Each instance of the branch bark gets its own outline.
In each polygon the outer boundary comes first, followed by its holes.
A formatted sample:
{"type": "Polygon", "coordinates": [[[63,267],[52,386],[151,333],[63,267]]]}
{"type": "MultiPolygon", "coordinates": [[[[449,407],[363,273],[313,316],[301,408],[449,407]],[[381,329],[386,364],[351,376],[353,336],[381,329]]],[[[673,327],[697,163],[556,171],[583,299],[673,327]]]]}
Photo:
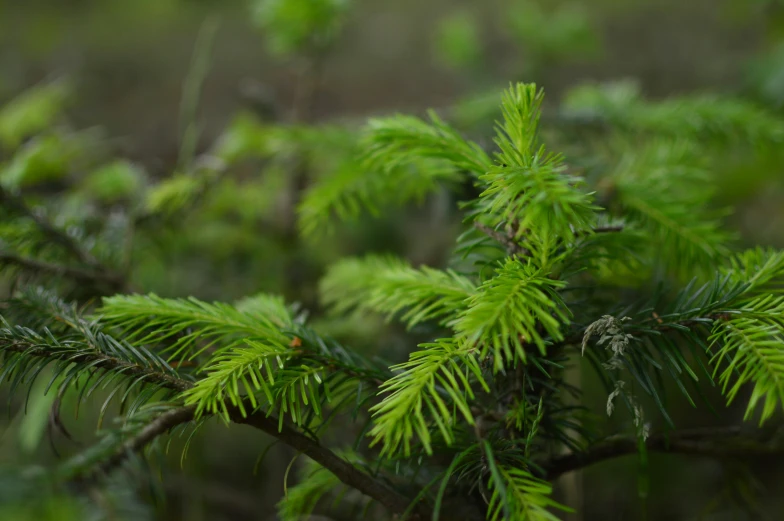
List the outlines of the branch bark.
{"type": "Polygon", "coordinates": [[[181,407],[162,413],[149,423],[137,434],[121,445],[111,456],[96,467],[87,475],[81,477],[79,481],[90,482],[110,473],[122,465],[129,455],[140,452],[152,441],[176,427],[194,420],[196,407],[190,407],[181,407]]]}
{"type": "MultiPolygon", "coordinates": [[[[784,453],[784,443],[765,433],[760,432],[745,436],[739,427],[726,428],[698,429],[671,432],[649,437],[645,444],[648,451],[719,458],[779,454],[784,453]]],[[[603,461],[638,453],[638,438],[626,436],[613,436],[591,446],[587,450],[554,457],[540,465],[547,480],[553,480],[565,474],[583,469],[603,461]]]]}
{"type": "MultiPolygon", "coordinates": [[[[473,226],[505,247],[509,255],[520,255],[524,257],[530,256],[531,252],[526,248],[520,245],[512,234],[502,232],[479,222],[475,221],[473,226]]],[[[621,225],[607,226],[597,227],[593,229],[593,233],[617,233],[623,231],[624,227],[621,225]]]]}
{"type": "Polygon", "coordinates": [[[525,257],[531,255],[530,251],[522,246],[510,235],[496,230],[491,227],[475,221],[474,226],[479,230],[505,247],[509,255],[520,255],[525,257]]]}
{"type": "MultiPolygon", "coordinates": [[[[237,406],[228,408],[230,418],[234,423],[248,425],[262,431],[301,453],[305,454],[331,472],[342,482],[377,501],[395,514],[401,515],[410,507],[411,499],[396,491],[377,478],[364,472],[320,444],[318,440],[310,437],[285,424],[278,428],[279,419],[260,410],[245,416],[237,406]]],[[[151,442],[178,426],[194,420],[196,408],[192,405],[173,409],[159,415],[136,434],[124,442],[110,457],[75,481],[87,482],[109,473],[117,468],[132,454],[140,452],[151,442]]],[[[154,373],[158,376],[149,379],[173,390],[181,391],[191,388],[193,384],[184,380],[140,367],[117,359],[84,356],[77,358],[70,356],[68,360],[88,362],[100,359],[93,367],[108,369],[116,369],[130,366],[123,372],[130,375],[154,373]]],[[[424,520],[430,518],[430,509],[421,503],[413,508],[412,520],[424,520]]],[[[26,345],[10,345],[3,349],[34,355],[44,356],[43,352],[26,345]]],[[[249,402],[245,404],[245,410],[254,410],[249,402]]]]}

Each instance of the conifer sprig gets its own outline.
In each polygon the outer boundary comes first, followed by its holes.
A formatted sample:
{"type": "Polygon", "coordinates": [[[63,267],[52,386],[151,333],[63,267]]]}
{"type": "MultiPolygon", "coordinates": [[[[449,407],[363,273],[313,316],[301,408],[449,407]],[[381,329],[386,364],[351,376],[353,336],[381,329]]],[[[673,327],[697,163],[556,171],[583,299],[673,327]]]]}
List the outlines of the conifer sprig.
{"type": "Polygon", "coordinates": [[[467,303],[467,308],[460,316],[454,326],[459,340],[481,347],[482,356],[492,355],[493,367],[498,371],[508,365],[526,361],[526,347],[535,345],[541,353],[545,352],[548,336],[555,341],[563,340],[561,328],[569,323],[569,313],[557,291],[565,286],[565,282],[552,279],[530,262],[524,262],[518,259],[508,259],[496,271],[493,277],[485,281],[467,303]]]}
{"type": "Polygon", "coordinates": [[[331,307],[335,313],[344,313],[353,309],[383,313],[391,317],[397,316],[410,327],[429,320],[437,320],[444,325],[452,322],[460,311],[465,309],[467,300],[477,289],[471,280],[451,270],[442,271],[425,266],[414,268],[404,261],[391,257],[369,256],[361,259],[352,258],[343,260],[331,266],[319,285],[323,302],[331,307]]]}
{"type": "Polygon", "coordinates": [[[478,218],[486,219],[492,216],[496,224],[502,222],[512,229],[513,237],[518,240],[527,235],[532,243],[553,242],[557,239],[571,241],[575,233],[590,232],[595,222],[595,213],[599,208],[592,204],[592,195],[579,190],[581,179],[567,174],[562,156],[547,151],[539,142],[538,131],[543,93],[533,84],[519,84],[508,88],[502,99],[503,121],[498,124],[495,142],[500,150],[496,155],[496,163],[480,178],[487,186],[473,212],[478,218]]]}
{"type": "Polygon", "coordinates": [[[614,185],[616,201],[622,209],[624,219],[631,224],[639,226],[651,234],[653,241],[651,245],[662,253],[661,258],[677,270],[690,273],[702,266],[709,270],[717,266],[716,260],[728,253],[727,245],[731,237],[721,225],[722,212],[710,208],[710,201],[713,191],[710,187],[710,177],[699,163],[696,150],[686,144],[661,141],[656,141],[626,154],[610,177],[614,185]]]}
{"type": "Polygon", "coordinates": [[[525,469],[504,464],[497,460],[489,443],[485,441],[484,446],[490,478],[488,487],[491,493],[487,511],[489,520],[493,521],[510,520],[515,519],[537,521],[556,521],[559,519],[548,509],[555,508],[568,510],[550,498],[552,487],[549,483],[535,477],[525,469]]]}
{"type": "Polygon", "coordinates": [[[401,164],[414,163],[423,158],[443,160],[459,170],[468,172],[476,176],[484,174],[493,163],[485,151],[475,143],[466,140],[455,130],[443,121],[434,111],[429,111],[429,123],[412,116],[398,115],[386,118],[371,119],[368,124],[368,134],[364,148],[364,158],[368,165],[379,165],[386,169],[393,169],[401,164]]]}
{"type": "Polygon", "coordinates": [[[268,297],[268,302],[262,306],[258,301],[243,312],[228,304],[203,302],[196,299],[167,299],[152,295],[121,295],[105,298],[99,313],[103,321],[122,330],[129,341],[141,344],[153,343],[165,346],[160,350],[171,360],[191,360],[214,347],[222,351],[246,345],[248,340],[285,350],[291,339],[282,334],[279,323],[293,319],[283,314],[275,297],[268,297]],[[261,317],[257,312],[260,307],[273,309],[275,313],[261,317]]]}
{"type": "Polygon", "coordinates": [[[482,376],[477,356],[479,349],[466,343],[457,343],[452,339],[442,339],[432,343],[421,345],[422,350],[411,353],[409,361],[391,368],[401,372],[381,386],[381,393],[386,395],[381,403],[371,408],[374,418],[374,425],[369,434],[373,439],[373,444],[383,442],[382,453],[390,456],[401,450],[406,457],[411,454],[411,439],[416,436],[428,454],[432,453],[433,426],[447,444],[453,442],[456,420],[453,410],[470,425],[475,422],[469,406],[469,400],[473,399],[473,384],[489,390],[482,376]]]}
{"type": "Polygon", "coordinates": [[[754,145],[774,145],[784,140],[784,121],[754,103],[735,98],[701,94],[670,98],[659,101],[649,101],[642,98],[638,84],[626,81],[602,85],[590,84],[573,89],[566,97],[564,107],[565,117],[596,118],[609,124],[610,128],[630,132],[675,138],[692,138],[711,139],[726,143],[741,142],[754,145]]]}
{"type": "Polygon", "coordinates": [[[753,382],[753,388],[746,411],[747,420],[760,405],[761,407],[760,423],[767,421],[784,402],[784,317],[784,297],[769,295],[756,298],[726,320],[716,320],[709,340],[715,352],[711,361],[728,402],[732,402],[745,383],[753,382]]]}

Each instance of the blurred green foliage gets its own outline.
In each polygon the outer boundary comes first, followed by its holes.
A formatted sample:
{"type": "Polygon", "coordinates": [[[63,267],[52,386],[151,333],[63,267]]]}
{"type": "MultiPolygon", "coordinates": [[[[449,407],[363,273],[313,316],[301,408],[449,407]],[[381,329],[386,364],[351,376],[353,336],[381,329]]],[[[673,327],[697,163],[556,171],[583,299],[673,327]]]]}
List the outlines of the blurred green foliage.
{"type": "Polygon", "coordinates": [[[325,48],[338,37],[345,16],[351,4],[350,0],[254,0],[253,21],[259,27],[266,38],[269,51],[278,56],[286,56],[308,50],[325,48]]]}
{"type": "Polygon", "coordinates": [[[482,41],[475,17],[468,11],[457,11],[440,20],[436,30],[434,43],[437,58],[446,65],[458,69],[470,69],[475,67],[481,62],[482,54],[482,41]]]}
{"type": "MultiPolygon", "coordinates": [[[[483,135],[499,116],[497,86],[519,77],[547,77],[556,91],[565,92],[564,101],[545,107],[545,120],[571,133],[568,150],[590,178],[603,163],[639,146],[638,141],[618,141],[589,160],[580,155],[596,143],[579,123],[614,124],[641,134],[660,133],[695,142],[709,159],[722,203],[739,203],[739,213],[729,218],[742,232],[742,241],[781,244],[784,157],[777,132],[784,100],[784,50],[776,2],[731,2],[733,16],[720,30],[732,33],[734,25],[764,26],[765,47],[743,53],[741,74],[729,57],[717,57],[739,83],[710,85],[712,65],[695,62],[689,71],[649,59],[656,54],[638,41],[631,25],[625,43],[610,33],[609,24],[655,24],[693,8],[711,14],[714,3],[692,7],[669,1],[661,14],[655,2],[490,2],[477,8],[441,3],[405,2],[395,7],[338,0],[257,0],[246,2],[143,0],[135,2],[49,2],[44,6],[0,5],[0,32],[10,45],[0,58],[0,92],[7,100],[0,110],[0,184],[11,190],[20,189],[54,221],[75,232],[99,258],[119,267],[129,263],[137,290],[231,300],[260,290],[281,291],[318,309],[314,286],[325,265],[347,253],[390,249],[437,265],[445,259],[438,249],[460,231],[452,199],[440,192],[438,182],[455,178],[436,161],[392,170],[382,184],[363,176],[370,163],[353,155],[365,136],[355,123],[314,125],[264,118],[246,106],[207,120],[203,112],[236,95],[236,83],[226,87],[215,74],[207,77],[197,113],[206,127],[193,166],[179,170],[171,158],[177,155],[175,133],[164,140],[149,119],[177,126],[165,99],[179,98],[195,30],[206,14],[220,12],[226,22],[218,31],[214,67],[256,66],[269,54],[281,63],[300,60],[334,47],[345,59],[324,64],[328,76],[351,70],[351,78],[324,89],[323,113],[364,111],[350,104],[369,90],[362,78],[372,75],[384,58],[360,52],[365,45],[356,37],[341,47],[341,35],[358,35],[377,10],[403,13],[405,22],[398,40],[386,33],[369,36],[395,43],[409,38],[431,44],[433,53],[413,52],[395,64],[394,76],[407,77],[425,106],[442,98],[443,116],[468,135],[483,135]],[[628,66],[617,50],[623,45],[639,49],[639,61],[651,60],[650,75],[670,75],[689,89],[691,75],[706,69],[705,91],[658,100],[640,81],[592,82],[575,87],[574,77],[608,79],[627,76],[628,66]],[[158,141],[175,150],[163,158],[142,148],[128,159],[93,132],[74,130],[67,116],[75,112],[83,128],[124,117],[144,121],[130,139],[158,141]],[[428,62],[430,55],[467,86],[458,97],[445,96],[442,76],[419,77],[420,71],[438,69],[428,62]],[[137,106],[101,91],[101,85],[124,85],[132,91],[146,82],[152,86],[137,106]],[[363,207],[376,190],[396,209],[385,218],[366,217],[363,207]],[[92,83],[39,80],[69,68],[94,75],[92,83]],[[405,181],[424,172],[433,176],[432,191],[411,191],[405,181]],[[740,128],[754,130],[742,139],[753,146],[726,146],[719,138],[740,128]],[[291,188],[291,171],[302,160],[307,189],[298,195],[291,188]],[[332,234],[314,233],[337,217],[354,217],[353,223],[332,227],[332,234]],[[59,51],[70,37],[85,49],[73,57],[59,51]],[[120,239],[130,227],[143,229],[131,245],[120,239]],[[584,68],[567,78],[554,73],[575,63],[584,68]],[[337,90],[346,91],[340,102],[331,102],[337,90]],[[425,239],[414,240],[412,230],[421,231],[425,239]],[[297,237],[297,231],[309,232],[307,241],[297,237]],[[624,14],[643,13],[636,22],[624,14]],[[704,106],[703,113],[683,109],[704,106]],[[716,106],[725,108],[714,120],[716,106]],[[426,33],[422,40],[409,34],[426,33]]],[[[394,356],[408,349],[410,339],[375,317],[338,322],[316,317],[334,335],[394,356]]],[[[29,420],[19,426],[23,448],[37,453],[29,457],[49,461],[43,423],[50,396],[31,402],[29,420]]],[[[1,519],[84,519],[68,498],[31,512],[15,499],[4,504],[1,519]]],[[[285,97],[293,92],[291,71],[261,67],[247,72],[275,80],[285,97]]],[[[15,237],[2,228],[0,246],[14,245],[19,252],[34,252],[32,229],[15,237]]],[[[374,95],[376,109],[383,112],[395,106],[399,84],[374,95]]],[[[604,519],[613,508],[587,500],[587,519],[604,519]]],[[[662,26],[660,39],[700,31],[701,27],[662,26]]],[[[258,447],[235,448],[246,460],[255,458],[258,447]]],[[[191,456],[208,470],[208,456],[194,451],[191,456]]],[[[61,252],[50,251],[47,258],[59,261],[61,252]]],[[[222,444],[222,432],[210,438],[222,444]]]]}

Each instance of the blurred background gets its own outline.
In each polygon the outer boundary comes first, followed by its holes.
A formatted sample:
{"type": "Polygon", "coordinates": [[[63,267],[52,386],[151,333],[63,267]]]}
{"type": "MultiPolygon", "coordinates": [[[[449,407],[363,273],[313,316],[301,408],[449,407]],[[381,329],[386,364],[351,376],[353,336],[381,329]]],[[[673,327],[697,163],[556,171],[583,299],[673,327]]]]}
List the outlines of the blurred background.
{"type": "MultiPolygon", "coordinates": [[[[325,265],[344,255],[387,250],[430,265],[443,265],[461,228],[452,196],[438,193],[419,205],[396,207],[378,217],[351,222],[327,238],[300,241],[292,222],[293,202],[280,199],[281,187],[308,182],[309,176],[296,177],[299,148],[260,130],[266,122],[361,124],[367,117],[398,112],[421,114],[430,106],[448,114],[461,130],[487,142],[499,91],[513,81],[534,81],[545,89],[548,106],[557,106],[577,85],[623,81],[639,89],[639,95],[654,101],[694,93],[713,93],[744,98],[778,115],[784,108],[784,3],[768,0],[353,0],[0,0],[0,105],[42,85],[62,87],[63,118],[69,125],[69,154],[40,154],[19,165],[7,146],[1,156],[7,175],[43,194],[69,187],[76,207],[88,199],[110,209],[141,185],[177,180],[187,158],[199,159],[208,153],[231,166],[233,174],[209,185],[196,212],[177,215],[178,225],[140,237],[132,262],[135,290],[230,301],[257,291],[279,292],[308,306],[319,321],[315,284],[325,265]],[[248,158],[253,147],[266,152],[248,158]]],[[[700,459],[686,460],[653,455],[648,498],[641,497],[634,457],[603,464],[562,485],[559,493],[579,511],[571,520],[647,519],[740,519],[716,514],[733,502],[758,505],[748,519],[783,519],[781,473],[771,461],[751,462],[753,474],[700,459]]],[[[272,520],[293,453],[278,445],[264,453],[271,440],[248,428],[215,424],[194,438],[182,467],[175,449],[160,489],[145,502],[143,518],[166,520],[272,520]]],[[[784,150],[772,147],[736,156],[717,167],[718,201],[738,207],[728,219],[743,244],[784,245],[784,150]]],[[[99,407],[61,416],[73,439],[26,419],[18,403],[13,403],[0,437],[0,457],[8,464],[51,464],[92,440],[99,407]]],[[[402,328],[368,320],[358,324],[324,323],[331,333],[398,362],[413,344],[402,328]]],[[[673,399],[676,423],[697,427],[716,418],[673,399]]],[[[601,411],[606,395],[585,375],[586,401],[601,411]]],[[[330,154],[308,148],[309,170],[328,169],[330,154]]],[[[731,408],[721,421],[740,423],[743,409],[731,408]]],[[[156,199],[158,208],[173,204],[161,190],[156,199]]],[[[336,150],[345,144],[339,132],[335,132],[336,150]]],[[[38,417],[44,417],[51,403],[42,403],[38,417]]],[[[295,482],[296,463],[288,481],[295,482]]]]}

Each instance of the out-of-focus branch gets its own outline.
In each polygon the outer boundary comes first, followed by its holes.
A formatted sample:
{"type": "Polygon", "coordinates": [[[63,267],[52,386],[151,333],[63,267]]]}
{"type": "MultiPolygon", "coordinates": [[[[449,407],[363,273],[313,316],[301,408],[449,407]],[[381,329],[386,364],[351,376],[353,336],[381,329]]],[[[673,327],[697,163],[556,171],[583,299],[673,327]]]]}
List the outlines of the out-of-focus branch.
{"type": "Polygon", "coordinates": [[[0,185],[0,204],[32,220],[46,237],[60,245],[74,258],[81,263],[86,265],[96,270],[103,269],[99,261],[89,252],[80,246],[75,240],[62,230],[56,227],[36,213],[25,203],[21,197],[13,195],[0,185]]]}
{"type": "Polygon", "coordinates": [[[49,239],[60,246],[76,261],[87,268],[53,264],[35,259],[26,258],[9,252],[0,252],[0,263],[13,264],[31,271],[71,277],[83,283],[95,282],[110,286],[110,290],[120,290],[126,286],[126,281],[124,276],[105,266],[72,237],[37,213],[25,203],[22,197],[11,193],[0,185],[0,204],[14,212],[32,220],[36,227],[49,239]]]}
{"type": "Polygon", "coordinates": [[[123,277],[118,274],[109,272],[83,269],[78,267],[59,265],[21,256],[7,252],[0,252],[0,265],[4,264],[17,266],[32,272],[73,278],[73,279],[82,283],[103,283],[109,285],[114,288],[122,287],[124,283],[123,277]]]}
{"type": "MultiPolygon", "coordinates": [[[[319,443],[319,441],[283,423],[280,427],[278,418],[259,411],[244,416],[238,406],[229,406],[228,410],[229,416],[233,422],[255,427],[301,453],[305,454],[331,472],[345,484],[374,499],[394,513],[399,515],[405,512],[411,503],[411,499],[394,490],[378,479],[364,472],[319,443]]],[[[196,413],[196,406],[182,406],[165,412],[155,418],[139,431],[124,442],[110,457],[77,478],[78,482],[89,482],[111,472],[120,466],[130,455],[140,452],[151,442],[178,426],[193,421],[196,413]]],[[[193,385],[189,382],[165,375],[169,380],[161,381],[162,386],[178,390],[187,389],[193,385]]],[[[408,519],[423,521],[430,518],[430,511],[423,502],[413,507],[413,515],[408,519]]],[[[249,401],[245,406],[245,411],[253,407],[249,401]]]]}
{"type": "MultiPolygon", "coordinates": [[[[716,458],[757,456],[762,455],[784,454],[784,440],[772,438],[769,433],[742,434],[739,427],[684,430],[649,437],[644,444],[648,451],[701,456],[716,458]]],[[[613,436],[595,444],[584,451],[553,457],[540,465],[547,479],[552,480],[564,474],[583,469],[600,462],[637,453],[639,449],[638,438],[626,436],[613,436]]]]}

